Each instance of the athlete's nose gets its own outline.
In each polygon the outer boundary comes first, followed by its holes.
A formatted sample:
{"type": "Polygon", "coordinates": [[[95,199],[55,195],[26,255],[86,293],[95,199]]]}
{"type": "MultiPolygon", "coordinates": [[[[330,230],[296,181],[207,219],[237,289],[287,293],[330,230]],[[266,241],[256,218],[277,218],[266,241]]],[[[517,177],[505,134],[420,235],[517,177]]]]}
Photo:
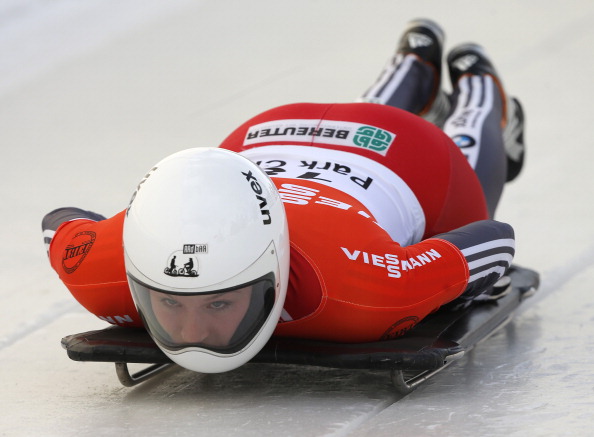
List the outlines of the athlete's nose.
{"type": "Polygon", "coordinates": [[[188,314],[182,322],[181,336],[183,343],[203,343],[208,338],[210,330],[206,321],[199,317],[195,314],[188,314]]]}

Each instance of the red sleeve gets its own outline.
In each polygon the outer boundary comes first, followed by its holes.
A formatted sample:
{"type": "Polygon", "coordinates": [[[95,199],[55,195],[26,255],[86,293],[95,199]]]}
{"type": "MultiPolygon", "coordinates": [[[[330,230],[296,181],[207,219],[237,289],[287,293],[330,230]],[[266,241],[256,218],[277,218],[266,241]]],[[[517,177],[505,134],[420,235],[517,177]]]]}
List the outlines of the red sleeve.
{"type": "Polygon", "coordinates": [[[143,326],[130,294],[125,271],[122,242],[124,211],[111,218],[97,222],[82,219],[65,222],[57,230],[50,247],[50,263],[62,281],[79,303],[92,313],[110,323],[125,326],[143,326]]]}
{"type": "MultiPolygon", "coordinates": [[[[375,222],[363,205],[353,198],[335,189],[308,181],[299,181],[299,185],[311,191],[312,195],[307,198],[303,197],[299,203],[284,203],[288,218],[291,244],[307,255],[308,268],[292,267],[290,281],[317,281],[317,287],[294,285],[295,293],[306,301],[313,302],[320,289],[321,293],[319,304],[303,317],[279,324],[276,335],[347,342],[375,341],[402,334],[436,309],[458,297],[464,290],[468,281],[468,265],[462,253],[452,243],[442,240],[430,239],[402,248],[375,222]]],[[[296,181],[275,178],[281,194],[296,181]]],[[[292,308],[287,304],[286,308],[290,315],[292,308]]]]}

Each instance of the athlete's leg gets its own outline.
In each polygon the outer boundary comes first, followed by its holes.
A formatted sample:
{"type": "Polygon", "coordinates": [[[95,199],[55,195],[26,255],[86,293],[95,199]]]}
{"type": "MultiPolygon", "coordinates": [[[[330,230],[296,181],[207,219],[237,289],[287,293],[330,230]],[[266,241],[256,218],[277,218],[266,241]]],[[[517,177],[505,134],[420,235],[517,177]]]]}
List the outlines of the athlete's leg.
{"type": "Polygon", "coordinates": [[[393,106],[417,114],[430,121],[441,126],[449,109],[449,102],[440,88],[442,51],[444,36],[442,29],[434,22],[423,19],[410,22],[399,42],[396,52],[387,63],[377,80],[363,95],[359,100],[366,102],[378,103],[393,106]]]}
{"type": "MultiPolygon", "coordinates": [[[[448,56],[448,64],[453,88],[451,113],[444,125],[445,134],[449,135],[466,157],[480,180],[487,202],[490,216],[493,217],[507,178],[507,162],[509,158],[504,141],[504,131],[509,132],[513,124],[518,122],[517,112],[509,109],[521,109],[517,100],[508,100],[496,71],[482,48],[474,44],[465,44],[454,49],[448,56]]],[[[524,124],[520,123],[520,135],[524,124]]]]}

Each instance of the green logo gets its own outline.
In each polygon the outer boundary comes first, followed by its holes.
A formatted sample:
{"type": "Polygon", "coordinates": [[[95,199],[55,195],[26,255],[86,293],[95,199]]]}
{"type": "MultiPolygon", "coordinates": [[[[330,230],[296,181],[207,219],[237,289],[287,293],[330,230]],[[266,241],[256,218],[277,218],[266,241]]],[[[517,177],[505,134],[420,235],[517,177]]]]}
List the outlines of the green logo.
{"type": "Polygon", "coordinates": [[[393,134],[378,128],[370,126],[361,126],[356,132],[353,141],[357,146],[370,149],[377,152],[382,152],[390,146],[394,137],[393,134]]]}

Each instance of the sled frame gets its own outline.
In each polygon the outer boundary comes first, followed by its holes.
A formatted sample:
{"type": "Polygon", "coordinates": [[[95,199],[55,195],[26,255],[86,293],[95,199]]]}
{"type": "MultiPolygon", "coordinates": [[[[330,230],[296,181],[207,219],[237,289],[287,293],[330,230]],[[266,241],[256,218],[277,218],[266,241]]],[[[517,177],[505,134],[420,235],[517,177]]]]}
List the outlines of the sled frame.
{"type": "Polygon", "coordinates": [[[121,384],[126,387],[133,387],[154,377],[170,367],[174,366],[174,363],[163,363],[153,364],[132,374],[129,369],[127,362],[116,362],[115,365],[116,374],[121,384]]]}
{"type": "MultiPolygon", "coordinates": [[[[539,274],[532,270],[514,266],[508,272],[511,279],[509,292],[505,293],[498,300],[476,303],[467,308],[453,312],[439,311],[428,317],[408,333],[397,339],[360,344],[343,344],[302,339],[294,339],[273,337],[263,349],[252,359],[251,363],[287,364],[349,369],[388,370],[394,388],[401,394],[406,395],[462,357],[511,321],[517,307],[528,297],[534,294],[539,284],[539,274]]],[[[71,359],[76,361],[115,362],[116,375],[123,386],[133,387],[154,377],[175,365],[156,345],[144,329],[115,327],[109,327],[105,329],[67,336],[62,339],[62,344],[71,359]],[[129,363],[145,364],[148,366],[138,371],[130,372],[129,363]]]]}

